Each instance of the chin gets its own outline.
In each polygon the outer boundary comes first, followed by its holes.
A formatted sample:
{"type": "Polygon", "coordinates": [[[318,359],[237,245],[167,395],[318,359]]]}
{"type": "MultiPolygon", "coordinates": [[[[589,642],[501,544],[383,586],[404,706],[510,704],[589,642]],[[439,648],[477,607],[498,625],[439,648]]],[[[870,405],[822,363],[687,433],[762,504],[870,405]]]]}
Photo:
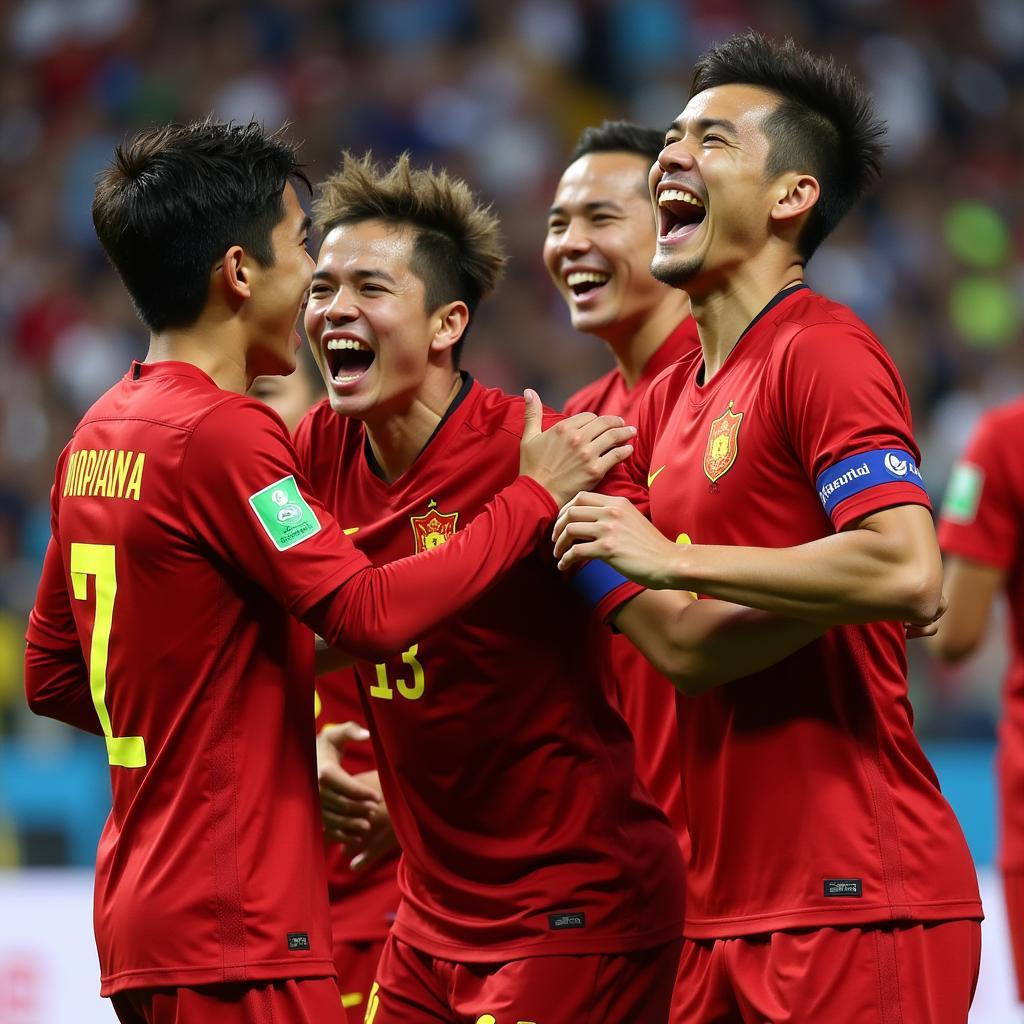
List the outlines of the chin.
{"type": "Polygon", "coordinates": [[[697,277],[702,270],[703,260],[699,257],[684,259],[658,258],[657,255],[650,268],[650,272],[655,279],[674,288],[683,288],[697,277]]]}

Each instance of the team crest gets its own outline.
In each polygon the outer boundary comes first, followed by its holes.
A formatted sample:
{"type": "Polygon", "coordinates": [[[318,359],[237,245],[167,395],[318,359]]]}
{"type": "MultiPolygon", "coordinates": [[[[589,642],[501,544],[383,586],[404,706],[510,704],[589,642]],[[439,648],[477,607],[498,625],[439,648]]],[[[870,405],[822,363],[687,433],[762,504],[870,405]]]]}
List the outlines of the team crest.
{"type": "Polygon", "coordinates": [[[438,511],[436,501],[431,500],[428,506],[428,510],[424,515],[410,517],[410,521],[414,535],[416,553],[432,549],[448,541],[455,531],[459,514],[458,512],[446,514],[438,511]]]}
{"type": "Polygon", "coordinates": [[[723,414],[712,421],[703,466],[705,474],[714,485],[732,466],[738,454],[738,434],[744,413],[732,413],[732,401],[723,414]]]}

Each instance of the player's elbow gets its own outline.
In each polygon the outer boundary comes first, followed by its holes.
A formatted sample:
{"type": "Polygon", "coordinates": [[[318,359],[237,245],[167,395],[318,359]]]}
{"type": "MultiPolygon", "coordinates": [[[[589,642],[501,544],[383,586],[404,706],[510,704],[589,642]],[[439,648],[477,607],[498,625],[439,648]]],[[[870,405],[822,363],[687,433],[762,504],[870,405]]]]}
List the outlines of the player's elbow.
{"type": "Polygon", "coordinates": [[[941,564],[936,566],[924,565],[911,567],[901,574],[901,579],[894,593],[897,615],[902,621],[922,625],[933,622],[938,614],[942,597],[942,581],[941,564]]]}
{"type": "Polygon", "coordinates": [[[724,681],[720,673],[716,673],[713,665],[694,651],[674,648],[659,653],[654,663],[656,668],[668,679],[676,690],[687,696],[699,696],[724,681]]]}

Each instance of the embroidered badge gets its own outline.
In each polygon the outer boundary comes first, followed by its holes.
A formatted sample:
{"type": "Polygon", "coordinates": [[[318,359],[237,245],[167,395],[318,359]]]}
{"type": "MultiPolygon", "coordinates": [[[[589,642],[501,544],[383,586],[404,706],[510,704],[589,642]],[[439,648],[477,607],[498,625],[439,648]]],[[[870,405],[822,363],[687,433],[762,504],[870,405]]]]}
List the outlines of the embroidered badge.
{"type": "Polygon", "coordinates": [[[437,501],[431,500],[428,506],[428,510],[424,515],[410,517],[410,522],[414,535],[416,553],[429,550],[446,542],[455,532],[459,513],[442,513],[437,510],[437,501]]]}
{"type": "Polygon", "coordinates": [[[294,476],[290,475],[271,484],[250,496],[248,501],[260,524],[279,552],[286,551],[319,532],[321,528],[315,514],[299,491],[294,476]]]}
{"type": "Polygon", "coordinates": [[[713,485],[734,465],[738,452],[738,434],[744,413],[733,413],[732,408],[732,401],[722,415],[712,421],[703,466],[704,472],[713,485]]]}

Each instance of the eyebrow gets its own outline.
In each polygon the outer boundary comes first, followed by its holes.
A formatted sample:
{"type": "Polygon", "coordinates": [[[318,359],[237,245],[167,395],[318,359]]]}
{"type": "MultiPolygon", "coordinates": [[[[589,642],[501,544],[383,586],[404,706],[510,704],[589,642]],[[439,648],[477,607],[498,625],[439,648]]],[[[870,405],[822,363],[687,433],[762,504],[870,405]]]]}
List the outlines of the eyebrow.
{"type": "MultiPolygon", "coordinates": [[[[735,124],[727,119],[719,118],[702,118],[695,122],[694,127],[696,131],[702,132],[714,127],[720,128],[737,137],[738,132],[735,124]]],[[[682,126],[684,121],[678,119],[669,126],[665,134],[667,135],[672,132],[684,134],[682,126]]]]}
{"type": "MultiPolygon", "coordinates": [[[[611,199],[601,199],[588,202],[583,205],[584,212],[593,212],[600,208],[609,207],[621,212],[622,206],[618,201],[611,199]]],[[[559,214],[564,214],[567,212],[565,207],[556,205],[551,207],[548,212],[548,216],[559,214]]]]}
{"type": "MultiPolygon", "coordinates": [[[[358,269],[353,273],[353,277],[358,281],[362,281],[370,278],[376,278],[393,285],[397,285],[397,281],[388,273],[379,269],[358,269]]],[[[334,280],[335,274],[325,270],[315,270],[312,276],[312,280],[334,280]]]]}

